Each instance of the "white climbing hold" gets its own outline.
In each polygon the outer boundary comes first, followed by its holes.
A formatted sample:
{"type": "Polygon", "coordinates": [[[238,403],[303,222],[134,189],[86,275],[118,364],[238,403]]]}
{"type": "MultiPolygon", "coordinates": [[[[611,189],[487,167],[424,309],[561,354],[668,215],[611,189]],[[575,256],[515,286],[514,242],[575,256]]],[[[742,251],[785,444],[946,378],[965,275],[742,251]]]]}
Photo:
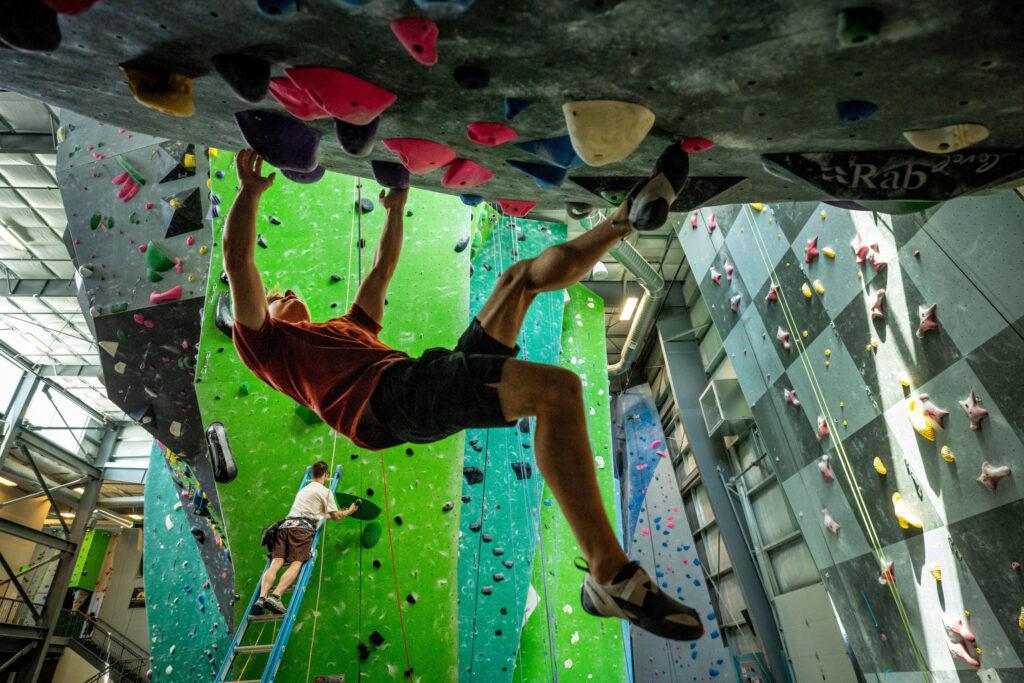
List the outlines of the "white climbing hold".
{"type": "Polygon", "coordinates": [[[174,525],[173,520],[169,514],[165,516],[164,524],[165,522],[165,529],[169,530],[173,529],[174,525]]]}
{"type": "Polygon", "coordinates": [[[580,636],[579,631],[574,631],[570,639],[571,644],[576,644],[580,641],[580,636]]]}
{"type": "Polygon", "coordinates": [[[574,662],[570,659],[566,659],[564,663],[565,668],[568,669],[572,668],[574,662]]]}
{"type": "Polygon", "coordinates": [[[172,665],[168,665],[165,670],[166,675],[171,675],[173,672],[173,667],[172,665]]]}
{"type": "Polygon", "coordinates": [[[904,131],[903,136],[916,148],[922,151],[939,154],[950,153],[954,152],[986,139],[989,135],[989,129],[982,124],[972,123],[962,123],[937,128],[912,130],[904,131]]]}
{"type": "Polygon", "coordinates": [[[112,357],[116,355],[119,346],[119,342],[113,341],[98,341],[98,346],[112,357]]]}
{"type": "Polygon", "coordinates": [[[597,469],[605,469],[605,459],[601,456],[595,456],[595,460],[597,469]]]}
{"type": "Polygon", "coordinates": [[[571,614],[573,613],[573,609],[571,605],[566,603],[562,609],[563,613],[568,614],[566,615],[571,614]]]}
{"type": "Polygon", "coordinates": [[[176,421],[172,421],[169,426],[168,429],[171,434],[176,437],[180,437],[182,432],[182,427],[181,423],[176,421]]]}
{"type": "Polygon", "coordinates": [[[571,101],[563,105],[563,111],[573,148],[584,162],[591,166],[603,166],[625,159],[635,150],[648,134],[655,120],[655,115],[648,109],[639,104],[610,100],[571,101]]]}
{"type": "Polygon", "coordinates": [[[126,364],[120,361],[114,364],[114,369],[118,374],[124,374],[126,370],[126,364]]]}
{"type": "Polygon", "coordinates": [[[172,645],[169,649],[169,655],[173,655],[176,650],[176,645],[172,645]]]}

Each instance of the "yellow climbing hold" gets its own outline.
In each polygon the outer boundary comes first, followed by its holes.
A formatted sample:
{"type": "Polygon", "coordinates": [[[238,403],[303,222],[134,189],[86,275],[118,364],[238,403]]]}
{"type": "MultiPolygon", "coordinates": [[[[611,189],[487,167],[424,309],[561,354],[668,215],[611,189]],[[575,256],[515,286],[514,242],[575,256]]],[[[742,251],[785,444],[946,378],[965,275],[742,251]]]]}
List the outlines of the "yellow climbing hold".
{"type": "Polygon", "coordinates": [[[195,155],[187,153],[183,155],[182,164],[183,168],[195,168],[195,155]]]}
{"type": "Polygon", "coordinates": [[[935,441],[935,430],[933,422],[925,415],[924,411],[923,402],[916,398],[908,399],[906,409],[907,417],[915,431],[924,438],[930,441],[935,441]]]}
{"type": "Polygon", "coordinates": [[[901,528],[906,529],[912,527],[919,528],[923,528],[923,522],[903,499],[901,493],[897,491],[892,494],[892,502],[897,520],[901,528]]]}
{"type": "Polygon", "coordinates": [[[827,349],[823,352],[826,357],[830,357],[832,353],[831,349],[827,349]]]}
{"type": "Polygon", "coordinates": [[[819,278],[813,281],[813,285],[815,292],[822,296],[826,292],[823,284],[819,278]]]}
{"type": "Polygon", "coordinates": [[[857,279],[862,279],[863,277],[862,273],[859,270],[856,274],[857,279]]]}
{"type": "Polygon", "coordinates": [[[835,258],[836,253],[834,249],[830,247],[824,247],[821,249],[821,253],[830,258],[835,258]]]}
{"type": "Polygon", "coordinates": [[[214,157],[218,155],[219,151],[218,149],[214,147],[210,147],[209,149],[208,147],[208,154],[210,157],[214,157]]]}
{"type": "Polygon", "coordinates": [[[871,342],[871,346],[875,349],[877,349],[879,345],[879,341],[877,339],[873,339],[871,342]]]}
{"type": "Polygon", "coordinates": [[[173,116],[191,116],[195,110],[191,78],[180,74],[139,69],[121,66],[121,69],[127,80],[130,92],[138,102],[148,107],[173,116]]]}
{"type": "Polygon", "coordinates": [[[169,205],[174,208],[177,209],[182,207],[182,202],[176,198],[173,198],[168,201],[169,205]]]}
{"type": "Polygon", "coordinates": [[[830,361],[828,360],[826,360],[824,364],[826,368],[830,366],[830,361]]]}
{"type": "Polygon", "coordinates": [[[884,464],[880,458],[876,456],[873,461],[873,466],[875,470],[878,474],[883,476],[887,474],[888,471],[884,464]]]}
{"type": "Polygon", "coordinates": [[[1024,606],[1022,606],[1021,609],[1018,621],[1018,625],[1020,629],[1024,630],[1024,606]]]}
{"type": "Polygon", "coordinates": [[[842,423],[843,427],[847,427],[848,426],[848,422],[845,418],[842,423]]]}
{"type": "Polygon", "coordinates": [[[809,334],[808,330],[803,330],[802,333],[802,337],[806,339],[807,337],[808,339],[809,334]]]}
{"type": "Polygon", "coordinates": [[[845,407],[845,402],[841,401],[839,404],[840,409],[846,408],[845,407]]]}
{"type": "Polygon", "coordinates": [[[613,100],[570,101],[563,105],[563,112],[573,148],[584,162],[591,166],[603,166],[625,159],[639,146],[653,126],[655,115],[647,108],[638,104],[613,100]]]}
{"type": "Polygon", "coordinates": [[[824,220],[827,218],[827,214],[826,211],[822,210],[820,213],[820,217],[823,221],[824,220]]]}
{"type": "Polygon", "coordinates": [[[948,445],[943,445],[940,450],[941,457],[947,462],[951,463],[955,461],[955,456],[951,449],[948,445]]]}
{"type": "Polygon", "coordinates": [[[763,203],[756,202],[750,204],[751,208],[759,212],[763,212],[767,210],[763,203]]]}
{"type": "Polygon", "coordinates": [[[204,255],[209,252],[208,251],[208,247],[204,245],[200,247],[199,251],[200,255],[204,255]]]}
{"type": "Polygon", "coordinates": [[[942,573],[941,566],[936,562],[930,570],[931,574],[936,581],[942,581],[942,573]]]}
{"type": "Polygon", "coordinates": [[[962,123],[936,128],[904,131],[903,136],[918,150],[939,154],[950,153],[960,150],[985,139],[989,136],[989,130],[985,125],[974,123],[962,123]]]}
{"type": "Polygon", "coordinates": [[[902,387],[906,388],[910,388],[910,380],[908,376],[904,373],[900,373],[897,377],[898,381],[902,387]]]}
{"type": "Polygon", "coordinates": [[[812,299],[812,291],[810,286],[808,283],[804,282],[801,288],[801,290],[806,299],[812,299]]]}
{"type": "Polygon", "coordinates": [[[192,283],[196,282],[196,277],[194,274],[190,274],[187,279],[188,279],[188,282],[192,283]]]}
{"type": "Polygon", "coordinates": [[[212,189],[212,179],[210,178],[209,177],[206,181],[206,185],[208,189],[212,189]]]}

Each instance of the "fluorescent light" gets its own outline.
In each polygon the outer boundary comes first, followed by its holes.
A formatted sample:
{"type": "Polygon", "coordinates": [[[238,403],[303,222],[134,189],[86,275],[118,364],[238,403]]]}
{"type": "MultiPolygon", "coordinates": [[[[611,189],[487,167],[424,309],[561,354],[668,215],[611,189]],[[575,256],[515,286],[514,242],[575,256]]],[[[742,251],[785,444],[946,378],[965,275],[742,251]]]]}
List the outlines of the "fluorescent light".
{"type": "Polygon", "coordinates": [[[62,512],[61,511],[60,516],[66,519],[71,519],[75,517],[75,513],[73,512],[62,512]]]}
{"type": "Polygon", "coordinates": [[[7,486],[17,486],[16,482],[15,482],[4,477],[0,476],[0,485],[7,486]]]}
{"type": "Polygon", "coordinates": [[[625,302],[619,317],[619,321],[626,321],[631,319],[637,307],[639,300],[637,297],[628,297],[625,302]]]}
{"type": "Polygon", "coordinates": [[[84,494],[85,490],[83,486],[80,486],[70,489],[74,492],[80,495],[84,494]]]}
{"type": "Polygon", "coordinates": [[[131,520],[111,512],[97,508],[95,511],[96,515],[112,521],[122,527],[128,529],[133,528],[133,524],[131,520]]]}
{"type": "Polygon", "coordinates": [[[134,513],[129,513],[127,516],[133,520],[138,521],[144,520],[143,519],[143,515],[134,513]]]}

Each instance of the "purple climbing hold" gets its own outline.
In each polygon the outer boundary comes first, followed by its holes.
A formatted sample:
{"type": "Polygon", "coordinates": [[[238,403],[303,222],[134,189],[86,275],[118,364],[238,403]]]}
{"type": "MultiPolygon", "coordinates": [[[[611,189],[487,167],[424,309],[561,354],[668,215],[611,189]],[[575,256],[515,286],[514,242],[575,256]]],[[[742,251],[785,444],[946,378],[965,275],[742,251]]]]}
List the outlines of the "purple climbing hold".
{"type": "Polygon", "coordinates": [[[489,75],[487,71],[481,67],[467,64],[456,67],[453,74],[456,83],[462,88],[468,90],[479,90],[487,87],[489,83],[489,75]]]}
{"type": "Polygon", "coordinates": [[[335,119],[335,132],[340,145],[347,154],[358,157],[367,156],[372,151],[380,121],[379,117],[364,126],[345,122],[340,119],[335,119]]]}
{"type": "Polygon", "coordinates": [[[318,165],[316,168],[309,172],[290,170],[292,169],[283,169],[282,174],[291,181],[303,184],[311,184],[317,182],[325,175],[326,169],[322,166],[318,165]]]}
{"type": "Polygon", "coordinates": [[[245,141],[251,147],[269,163],[281,169],[289,169],[310,172],[314,170],[318,163],[318,152],[321,134],[308,126],[290,117],[275,113],[256,110],[235,112],[235,119],[245,141]]]}
{"type": "Polygon", "coordinates": [[[380,160],[371,160],[371,167],[375,179],[380,185],[394,189],[404,189],[409,187],[410,177],[409,171],[400,163],[380,160]]]}
{"type": "Polygon", "coordinates": [[[257,103],[267,95],[269,86],[271,63],[263,59],[246,55],[225,53],[212,56],[211,61],[216,71],[239,98],[250,103],[257,103]]]}
{"type": "Polygon", "coordinates": [[[0,41],[7,46],[21,51],[48,52],[58,49],[62,38],[56,12],[40,0],[0,0],[0,13],[3,17],[0,27],[0,41]]]}

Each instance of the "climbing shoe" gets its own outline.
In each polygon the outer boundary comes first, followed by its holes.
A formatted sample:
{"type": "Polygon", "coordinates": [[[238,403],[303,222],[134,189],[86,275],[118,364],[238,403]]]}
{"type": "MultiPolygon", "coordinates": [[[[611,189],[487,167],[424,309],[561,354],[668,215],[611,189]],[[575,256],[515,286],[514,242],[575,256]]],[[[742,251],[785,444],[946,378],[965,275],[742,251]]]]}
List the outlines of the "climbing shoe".
{"type": "Polygon", "coordinates": [[[641,181],[631,189],[627,197],[629,204],[629,224],[639,231],[647,231],[659,229],[667,220],[670,208],[680,193],[687,179],[689,170],[688,155],[678,144],[672,144],[662,153],[649,177],[641,181]]]}
{"type": "Polygon", "coordinates": [[[265,598],[259,597],[254,603],[251,610],[251,614],[255,616],[262,616],[265,612],[265,598]]]}
{"type": "Polygon", "coordinates": [[[283,614],[286,612],[286,608],[279,596],[277,596],[271,593],[264,600],[264,607],[269,611],[276,614],[283,614]]]}
{"type": "Polygon", "coordinates": [[[594,616],[622,618],[655,635],[674,640],[697,640],[704,632],[698,613],[693,609],[674,600],[663,593],[637,561],[629,562],[622,567],[611,583],[599,584],[589,572],[589,568],[581,560],[577,560],[576,567],[587,573],[581,588],[581,600],[584,611],[594,616]]]}

